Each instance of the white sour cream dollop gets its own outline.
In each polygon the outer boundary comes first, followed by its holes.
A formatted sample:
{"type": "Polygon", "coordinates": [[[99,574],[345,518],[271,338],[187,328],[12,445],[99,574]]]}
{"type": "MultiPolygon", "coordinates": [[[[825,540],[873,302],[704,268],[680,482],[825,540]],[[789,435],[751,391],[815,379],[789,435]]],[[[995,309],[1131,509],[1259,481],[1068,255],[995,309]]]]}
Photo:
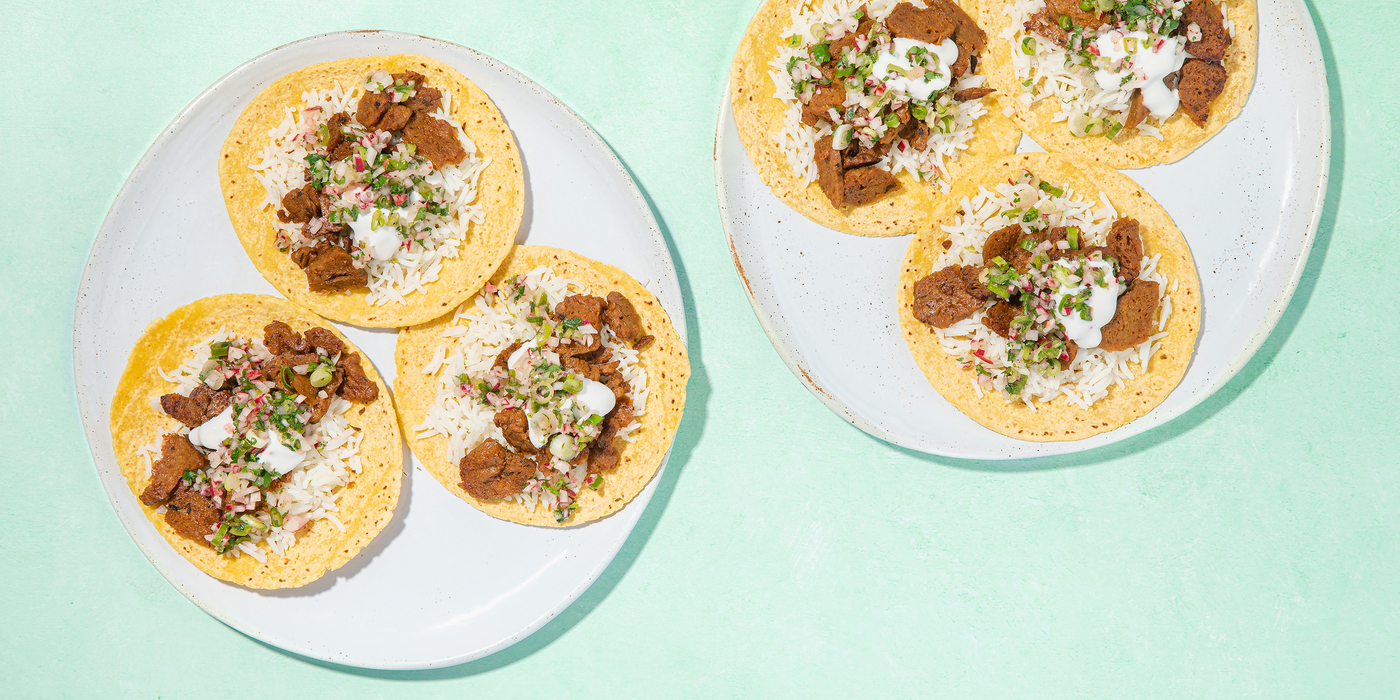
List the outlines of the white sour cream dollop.
{"type": "Polygon", "coordinates": [[[580,378],[583,385],[582,389],[574,396],[574,401],[591,415],[605,416],[615,407],[616,398],[612,391],[605,384],[585,378],[580,378]]]}
{"type": "Polygon", "coordinates": [[[193,444],[212,450],[218,448],[223,440],[229,437],[233,433],[232,407],[231,405],[219,414],[200,425],[190,430],[188,437],[193,444]]]}
{"type": "Polygon", "coordinates": [[[1184,63],[1186,53],[1178,50],[1184,40],[1180,37],[1161,38],[1151,46],[1146,45],[1149,39],[1147,32],[1137,31],[1126,34],[1116,31],[1109,31],[1099,36],[1094,42],[1100,56],[1112,60],[1121,60],[1131,56],[1129,63],[1116,72],[1103,69],[1095,71],[1095,81],[1105,90],[1119,89],[1126,71],[1132,71],[1133,79],[1125,87],[1140,87],[1142,94],[1143,102],[1154,118],[1165,119],[1174,114],[1179,105],[1178,91],[1167,87],[1163,80],[1168,75],[1179,70],[1184,63]],[[1133,39],[1138,48],[1131,52],[1125,42],[1133,39]]]}
{"type": "MultiPolygon", "coordinates": [[[[283,475],[290,471],[300,464],[303,458],[302,454],[287,447],[282,442],[275,434],[270,434],[266,448],[258,457],[258,462],[279,475],[283,475]]],[[[300,444],[305,445],[305,439],[300,436],[294,435],[300,444]]]]}
{"type": "MultiPolygon", "coordinates": [[[[378,215],[382,221],[386,221],[391,213],[403,214],[408,211],[418,211],[411,206],[423,200],[417,191],[411,191],[408,196],[409,209],[394,209],[386,210],[375,207],[360,212],[357,219],[348,223],[352,231],[354,240],[367,250],[372,259],[381,262],[392,259],[400,248],[403,241],[396,227],[387,224],[377,227],[373,226],[374,217],[378,215]]],[[[435,186],[442,185],[442,176],[434,171],[424,180],[435,186]]]]}
{"type": "MultiPolygon", "coordinates": [[[[1075,296],[1082,292],[1092,281],[1093,275],[1086,275],[1087,279],[1082,280],[1076,285],[1062,285],[1055,293],[1054,317],[1064,329],[1065,335],[1083,349],[1096,348],[1102,341],[1101,329],[1115,316],[1117,300],[1122,287],[1117,281],[1111,281],[1104,287],[1094,285],[1088,302],[1090,320],[1082,319],[1078,311],[1071,307],[1067,313],[1061,314],[1059,302],[1066,295],[1075,296]]],[[[1114,273],[1110,262],[1105,261],[1085,262],[1086,269],[1097,269],[1110,276],[1114,273]]],[[[1076,270],[1079,264],[1060,260],[1056,264],[1067,270],[1076,270]]]]}
{"type": "Polygon", "coordinates": [[[880,54],[873,63],[871,75],[882,82],[887,89],[897,90],[919,100],[927,100],[931,95],[948,87],[952,78],[950,66],[957,60],[959,49],[951,37],[937,45],[908,38],[894,38],[893,51],[880,54]],[[906,58],[909,50],[915,47],[923,47],[934,60],[926,68],[922,78],[914,79],[907,76],[916,66],[906,58]],[[889,69],[892,65],[904,71],[905,75],[889,69]]]}

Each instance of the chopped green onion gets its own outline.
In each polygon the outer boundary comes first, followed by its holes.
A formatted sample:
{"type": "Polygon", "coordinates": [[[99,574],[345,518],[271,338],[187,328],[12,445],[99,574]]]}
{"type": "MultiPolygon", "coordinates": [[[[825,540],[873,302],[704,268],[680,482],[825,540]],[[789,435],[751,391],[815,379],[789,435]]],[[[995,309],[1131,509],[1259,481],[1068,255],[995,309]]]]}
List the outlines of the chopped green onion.
{"type": "Polygon", "coordinates": [[[1065,31],[1070,31],[1074,24],[1068,15],[1060,15],[1058,22],[1059,26],[1065,31]]]}
{"type": "Polygon", "coordinates": [[[801,43],[801,39],[800,35],[794,35],[788,39],[788,46],[793,47],[798,47],[801,43]]]}
{"type": "Polygon", "coordinates": [[[1028,36],[1023,39],[1021,46],[1022,52],[1027,55],[1033,55],[1036,50],[1036,41],[1034,37],[1028,36]]]}
{"type": "Polygon", "coordinates": [[[1055,197],[1063,196],[1063,189],[1050,184],[1046,181],[1042,180],[1039,186],[1039,189],[1055,197]]]}
{"type": "Polygon", "coordinates": [[[1079,249],[1079,229],[1076,227],[1068,227],[1066,230],[1066,235],[1071,248],[1075,249],[1079,249]]]}
{"type": "Polygon", "coordinates": [[[211,344],[211,358],[221,359],[227,357],[230,342],[226,341],[222,341],[211,344]]]}
{"type": "Polygon", "coordinates": [[[324,387],[331,383],[333,377],[333,373],[328,365],[324,364],[319,364],[311,374],[309,380],[313,387],[320,388],[324,387]]]}

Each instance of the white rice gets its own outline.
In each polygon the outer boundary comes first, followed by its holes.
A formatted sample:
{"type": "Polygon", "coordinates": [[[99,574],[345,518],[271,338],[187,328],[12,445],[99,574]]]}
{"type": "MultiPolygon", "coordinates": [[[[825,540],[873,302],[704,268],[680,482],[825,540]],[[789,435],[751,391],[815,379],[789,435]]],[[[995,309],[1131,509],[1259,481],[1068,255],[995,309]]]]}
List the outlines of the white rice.
{"type": "MultiPolygon", "coordinates": [[[[461,243],[467,241],[470,223],[481,224],[486,216],[482,204],[476,203],[478,178],[491,159],[479,157],[474,144],[451,114],[451,92],[443,88],[441,107],[430,116],[446,121],[455,129],[467,156],[460,165],[448,165],[440,170],[449,205],[448,223],[432,229],[420,250],[410,251],[401,249],[388,261],[375,261],[363,255],[363,263],[369,275],[369,292],[365,300],[371,305],[382,305],[390,302],[405,304],[406,296],[437,280],[444,260],[457,257],[461,243]]],[[[267,133],[271,143],[258,154],[258,162],[249,165],[266,192],[266,203],[276,212],[286,194],[305,185],[306,145],[317,128],[338,111],[353,116],[364,89],[362,84],[347,92],[337,82],[332,89],[306,91],[302,95],[303,109],[287,106],[283,121],[267,133]]],[[[301,224],[285,224],[273,217],[274,225],[284,236],[300,229],[301,224]]]]}
{"type": "MultiPolygon", "coordinates": [[[[229,553],[233,558],[245,553],[265,562],[268,550],[285,558],[285,552],[296,543],[296,533],[307,524],[324,518],[343,531],[343,525],[336,516],[339,491],[361,472],[360,443],[362,437],[357,429],[348,424],[345,415],[352,404],[337,395],[320,421],[310,426],[304,436],[306,443],[320,447],[305,450],[303,460],[288,473],[278,494],[271,494],[269,503],[283,513],[283,524],[264,531],[253,531],[248,540],[229,553]]],[[[172,390],[187,397],[199,383],[199,374],[210,355],[210,343],[235,339],[234,334],[222,330],[192,347],[189,355],[182,364],[167,372],[157,367],[158,374],[176,386],[172,390]]],[[[271,357],[259,338],[251,338],[255,356],[271,357]]],[[[137,449],[149,462],[151,454],[160,455],[153,443],[137,449]]],[[[269,437],[266,431],[254,429],[246,433],[264,443],[269,437]]],[[[218,462],[212,452],[209,456],[212,467],[218,462]]],[[[190,429],[182,427],[179,433],[187,435],[190,429]]],[[[159,408],[158,397],[153,397],[153,403],[159,408]]]]}
{"type": "MultiPolygon", "coordinates": [[[[818,23],[834,24],[864,3],[871,18],[883,19],[893,10],[899,0],[827,0],[822,3],[804,3],[790,10],[791,22],[782,34],[777,54],[771,62],[769,75],[774,84],[776,97],[786,105],[783,128],[771,137],[783,153],[795,175],[808,183],[815,182],[818,176],[815,160],[816,139],[831,136],[832,126],[823,120],[815,128],[801,122],[803,103],[793,92],[791,78],[786,69],[790,57],[806,57],[807,46],[815,39],[809,33],[812,26],[818,23]],[[802,35],[804,45],[792,48],[785,40],[795,35],[802,35]]],[[[947,192],[952,184],[947,176],[948,163],[956,161],[976,134],[975,121],[988,112],[980,99],[952,103],[954,122],[947,133],[931,127],[926,150],[915,151],[911,145],[902,151],[896,147],[873,166],[897,174],[903,169],[920,178],[933,178],[941,191],[947,192]]],[[[984,86],[985,75],[968,73],[953,88],[958,90],[984,86]]],[[[852,94],[846,104],[856,104],[856,98],[852,94]]],[[[925,4],[916,0],[912,3],[922,8],[925,4]]]]}
{"type": "MultiPolygon", "coordinates": [[[[497,408],[463,396],[457,376],[465,374],[475,380],[481,378],[491,367],[500,351],[514,342],[526,342],[536,337],[536,326],[525,320],[530,314],[529,301],[538,294],[527,293],[517,302],[503,301],[499,295],[482,292],[457,308],[451,324],[442,333],[443,342],[436,347],[433,360],[420,370],[424,374],[438,376],[438,393],[422,424],[412,427],[421,439],[440,434],[448,440],[448,458],[455,462],[486,439],[493,438],[506,445],[502,430],[493,423],[497,408]]],[[[638,352],[621,342],[605,326],[601,343],[612,351],[612,356],[629,387],[634,409],[634,420],[616,433],[619,438],[631,443],[642,426],[637,419],[644,416],[649,389],[646,370],[638,364],[638,352]]],[[[591,290],[574,281],[556,276],[549,268],[541,266],[525,274],[527,287],[546,292],[550,308],[572,294],[593,294],[591,290]]],[[[552,509],[557,499],[546,490],[537,499],[533,493],[515,494],[508,499],[525,504],[532,512],[538,504],[552,509]]],[[[576,492],[588,473],[585,462],[572,468],[566,476],[567,481],[576,492]]]]}
{"type": "MultiPolygon", "coordinates": [[[[960,210],[968,213],[955,219],[953,225],[941,227],[950,234],[951,247],[943,252],[928,272],[954,264],[982,266],[981,250],[990,234],[1008,224],[1000,213],[1011,209],[1036,207],[1051,226],[1079,226],[1081,246],[1105,246],[1106,236],[1118,214],[1106,194],[1100,193],[1098,202],[1078,196],[1068,184],[1055,183],[1063,189],[1063,195],[1057,197],[1026,184],[1000,183],[991,189],[982,186],[976,196],[960,201],[960,210]]],[[[1158,331],[1138,346],[1117,352],[1080,348],[1073,362],[1054,376],[1031,373],[1018,397],[1004,392],[1005,381],[970,372],[969,379],[980,398],[984,389],[998,391],[1008,402],[1021,401],[1034,410],[1036,401],[1045,404],[1062,396],[1068,401],[1085,409],[1107,395],[1111,386],[1125,387],[1128,380],[1148,371],[1150,359],[1168,333],[1158,331]]],[[[989,305],[945,329],[932,328],[945,352],[956,357],[969,369],[976,361],[972,352],[980,348],[989,363],[983,365],[994,373],[1012,366],[1007,360],[1008,341],[981,323],[989,305]]],[[[1157,269],[1160,253],[1143,257],[1139,279],[1158,283],[1159,297],[1157,329],[1164,329],[1171,310],[1168,280],[1157,269]]],[[[1170,288],[1175,291],[1176,280],[1170,280],[1170,288]]]]}

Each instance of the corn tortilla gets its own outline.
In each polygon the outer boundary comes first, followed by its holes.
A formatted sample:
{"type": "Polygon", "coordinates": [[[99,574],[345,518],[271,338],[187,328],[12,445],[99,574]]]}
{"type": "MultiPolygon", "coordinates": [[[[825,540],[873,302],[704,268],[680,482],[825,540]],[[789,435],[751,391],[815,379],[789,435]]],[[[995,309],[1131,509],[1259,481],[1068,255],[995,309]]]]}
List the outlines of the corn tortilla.
{"type": "Polygon", "coordinates": [[[1235,34],[1223,62],[1228,75],[1224,90],[1211,104],[1210,114],[1204,127],[1198,127],[1182,109],[1158,126],[1162,140],[1127,127],[1113,140],[1100,136],[1076,137],[1071,134],[1066,121],[1051,122],[1059,107],[1058,99],[1047,97],[1027,106],[1018,99],[1022,89],[1011,61],[1012,44],[999,35],[1011,24],[1006,12],[1007,0],[984,0],[978,22],[989,34],[988,84],[1014,99],[1007,101],[1014,108],[1013,120],[1038,144],[1048,151],[1079,157],[1115,168],[1133,169],[1174,162],[1186,156],[1208,140],[1239,114],[1248,98],[1254,79],[1257,56],[1257,0],[1230,0],[1225,10],[1225,18],[1234,22],[1235,34]]]}
{"type": "Polygon", "coordinates": [[[1109,393],[1085,410],[1061,397],[1047,403],[1037,403],[1035,412],[1018,403],[1008,403],[999,392],[987,391],[979,399],[971,383],[972,371],[962,369],[954,356],[944,351],[931,328],[913,317],[914,285],[933,270],[948,234],[939,228],[917,235],[909,246],[901,270],[897,298],[901,328],[912,355],[932,386],[954,406],[984,426],[1009,437],[1036,442],[1078,440],[1119,427],[1144,414],[1161,402],[1179,383],[1190,362],[1200,324],[1201,300],[1199,281],[1187,243],[1164,209],[1131,179],[1105,166],[1046,153],[1025,153],[997,161],[955,187],[952,197],[934,213],[937,221],[947,224],[957,214],[960,199],[974,196],[981,185],[1005,181],[1026,169],[1052,183],[1069,185],[1081,196],[1107,195],[1119,215],[1137,219],[1146,255],[1162,254],[1157,267],[1168,281],[1178,281],[1178,288],[1170,293],[1172,309],[1161,348],[1149,359],[1149,371],[1126,382],[1126,387],[1111,386],[1109,393]]]}
{"type": "MultiPolygon", "coordinates": [[[[934,183],[919,183],[906,171],[895,176],[902,187],[867,205],[839,209],[833,206],[816,182],[809,183],[795,174],[771,135],[782,131],[786,106],[776,97],[768,65],[777,52],[782,31],[791,23],[790,10],[798,3],[794,0],[768,0],[756,13],[743,36],[731,68],[730,94],[739,134],[752,163],[773,194],[795,210],[819,224],[846,233],[868,236],[897,236],[916,232],[932,226],[929,210],[945,197],[934,183]]],[[[1000,91],[982,98],[988,112],[975,122],[976,133],[958,159],[949,163],[949,173],[955,184],[968,172],[977,170],[979,161],[996,159],[1014,152],[1020,137],[1019,127],[1003,113],[1007,100],[1000,91]]],[[[978,0],[964,0],[958,4],[973,18],[979,17],[978,0]]],[[[988,45],[995,39],[988,30],[988,45]]],[[[982,51],[983,62],[989,56],[982,51]]]]}
{"type": "Polygon", "coordinates": [[[412,452],[424,466],[449,491],[493,517],[525,524],[551,527],[574,526],[607,516],[623,508],[649,483],[667,453],[682,416],[690,368],[686,350],[660,302],[647,289],[622,270],[563,249],[539,246],[517,246],[491,280],[494,285],[544,265],[561,277],[575,281],[600,296],[616,290],[631,300],[642,320],[646,333],[655,336],[655,341],[639,353],[639,365],[647,371],[649,391],[645,411],[635,442],[618,441],[620,460],[615,470],[603,472],[603,484],[598,490],[582,489],[578,498],[579,509],[564,523],[557,523],[547,508],[538,505],[532,512],[523,504],[502,500],[480,501],[460,487],[459,462],[463,455],[447,455],[448,440],[440,434],[421,439],[412,427],[423,423],[438,394],[438,377],[422,373],[422,368],[434,359],[438,346],[450,342],[440,334],[452,321],[453,313],[403,331],[399,336],[395,354],[397,375],[394,384],[401,424],[412,452]]]}
{"type": "MultiPolygon", "coordinates": [[[[345,414],[348,423],[361,431],[361,473],[339,491],[337,516],[345,527],[344,533],[326,518],[307,523],[284,559],[266,549],[268,562],[262,564],[250,556],[226,557],[175,532],[153,508],[137,502],[156,529],[174,549],[206,574],[257,590],[302,586],[345,564],[382,530],[391,518],[399,495],[402,459],[400,436],[389,393],[371,363],[361,353],[364,372],[379,387],[379,397],[368,405],[352,404],[345,414]]],[[[137,454],[137,447],[148,444],[160,445],[162,436],[184,426],[152,405],[153,400],[174,390],[174,385],[162,378],[156,369],[171,371],[188,357],[190,348],[223,328],[241,337],[262,339],[264,325],[279,319],[300,333],[315,325],[330,329],[346,344],[346,351],[359,351],[330,324],[288,301],[268,296],[238,294],[208,297],[179,308],[149,324],[132,350],[112,401],[110,425],[114,454],[133,496],[139,495],[149,483],[145,462],[137,454]]]]}
{"type": "Polygon", "coordinates": [[[240,116],[219,155],[219,178],[231,223],[249,257],[265,279],[288,298],[330,319],[362,326],[395,327],[425,322],[450,310],[477,291],[507,255],[520,226],[524,200],[523,170],[513,135],[492,101],[483,91],[455,69],[422,55],[394,55],[350,58],[312,65],[278,79],[258,94],[240,116]],[[477,202],[483,205],[485,217],[481,224],[471,224],[455,258],[444,258],[438,279],[407,295],[403,304],[392,301],[373,307],[366,303],[367,289],[328,293],[310,292],[304,271],[275,245],[275,208],[267,204],[265,190],[248,166],[259,161],[257,154],[269,144],[268,132],[283,121],[286,107],[302,105],[301,93],[312,88],[330,88],[337,82],[345,89],[362,85],[364,78],[380,68],[393,73],[413,70],[425,76],[427,85],[451,93],[451,112],[475,144],[478,157],[490,160],[477,182],[477,202]]]}

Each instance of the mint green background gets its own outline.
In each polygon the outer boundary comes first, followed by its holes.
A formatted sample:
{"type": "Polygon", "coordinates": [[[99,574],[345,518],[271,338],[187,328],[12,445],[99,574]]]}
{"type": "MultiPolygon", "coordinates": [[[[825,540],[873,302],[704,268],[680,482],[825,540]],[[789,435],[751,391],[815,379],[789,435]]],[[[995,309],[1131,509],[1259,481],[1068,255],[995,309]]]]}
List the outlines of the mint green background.
{"type": "Polygon", "coordinates": [[[236,697],[226,672],[199,673],[213,656],[253,673],[254,697],[382,696],[571,697],[951,696],[956,697],[1394,697],[1400,694],[1400,445],[1393,362],[1397,266],[1400,26],[1391,0],[1321,0],[1312,5],[1327,65],[1333,111],[1331,182],[1316,245],[1295,297],[1260,353],[1220,393],[1164,427],[1111,447],[1065,458],[1009,463],[974,463],[927,457],[870,438],[822,407],[781,364],[748,307],[723,240],[711,174],[713,131],[728,63],[757,0],[581,3],[381,3],[361,9],[328,2],[209,4],[177,2],[54,8],[5,0],[0,41],[0,122],[8,147],[0,178],[0,232],[6,253],[0,271],[0,672],[0,696],[236,697]],[[71,315],[83,264],[107,208],[148,145],[186,103],[226,72],[265,50],[313,34],[368,26],[412,32],[458,42],[499,58],[547,87],[597,129],[635,175],[673,247],[687,300],[694,376],[670,468],[633,536],[599,582],[555,620],[519,645],[475,663],[426,673],[382,673],[326,666],[280,652],[221,625],[175,591],[140,554],[107,504],[80,428],[72,389],[71,315]]]}

